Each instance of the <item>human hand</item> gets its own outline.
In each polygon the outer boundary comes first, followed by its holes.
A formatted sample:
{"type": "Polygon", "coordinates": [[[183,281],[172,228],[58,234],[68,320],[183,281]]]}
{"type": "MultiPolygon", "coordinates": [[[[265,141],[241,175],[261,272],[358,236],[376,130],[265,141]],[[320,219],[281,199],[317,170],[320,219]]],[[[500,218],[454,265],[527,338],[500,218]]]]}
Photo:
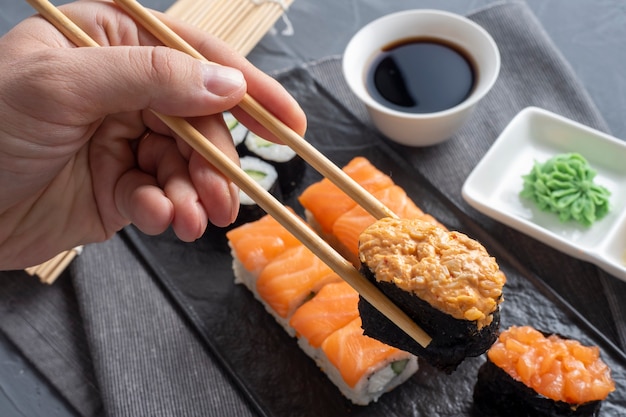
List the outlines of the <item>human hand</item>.
{"type": "MultiPolygon", "coordinates": [[[[184,117],[234,161],[237,157],[229,132],[220,114],[236,106],[247,91],[265,107],[300,134],[304,133],[306,123],[304,115],[291,96],[274,80],[257,69],[227,46],[203,32],[163,16],[171,27],[211,61],[222,65],[208,65],[177,51],[161,46],[158,40],[135,24],[132,19],[110,2],[94,0],[68,4],[61,9],[103,47],[99,48],[76,48],[48,22],[37,16],[25,20],[0,39],[0,222],[0,269],[22,268],[45,261],[61,251],[82,244],[105,240],[131,222],[147,234],[159,234],[171,226],[181,240],[192,241],[201,236],[209,221],[221,226],[232,223],[238,210],[238,190],[206,161],[172,133],[148,108],[168,115],[184,117]],[[138,141],[148,127],[153,133],[138,141]]],[[[252,130],[271,139],[272,135],[236,108],[232,112],[252,130]]]]}

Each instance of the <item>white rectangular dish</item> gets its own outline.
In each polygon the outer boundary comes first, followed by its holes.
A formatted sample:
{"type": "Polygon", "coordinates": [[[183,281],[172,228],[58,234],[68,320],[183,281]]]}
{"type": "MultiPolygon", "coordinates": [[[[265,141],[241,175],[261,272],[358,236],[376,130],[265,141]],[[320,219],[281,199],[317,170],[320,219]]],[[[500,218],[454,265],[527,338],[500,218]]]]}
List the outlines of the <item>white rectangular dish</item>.
{"type": "Polygon", "coordinates": [[[462,189],[463,198],[472,206],[483,213],[507,225],[531,236],[569,255],[595,264],[616,277],[626,281],[626,142],[561,116],[536,107],[528,107],[522,111],[511,121],[468,177],[462,189]],[[595,182],[611,191],[609,214],[587,228],[575,221],[561,222],[556,214],[542,211],[531,201],[519,196],[523,183],[522,176],[529,173],[535,161],[543,162],[561,153],[580,153],[597,173],[595,182]]]}

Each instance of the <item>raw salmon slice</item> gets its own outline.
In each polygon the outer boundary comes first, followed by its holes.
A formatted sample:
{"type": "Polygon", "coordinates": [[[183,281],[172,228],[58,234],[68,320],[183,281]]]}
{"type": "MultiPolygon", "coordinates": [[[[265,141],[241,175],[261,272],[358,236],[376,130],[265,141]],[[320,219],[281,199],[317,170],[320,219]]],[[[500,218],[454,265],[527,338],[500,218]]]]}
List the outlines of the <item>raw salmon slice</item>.
{"type": "MultiPolygon", "coordinates": [[[[358,264],[358,242],[360,234],[369,226],[375,222],[375,218],[359,206],[355,206],[347,212],[340,216],[335,222],[332,229],[332,233],[340,244],[340,252],[354,264],[358,264]]],[[[374,192],[373,195],[375,197],[401,218],[426,218],[422,210],[410,199],[402,188],[396,185],[374,192]]],[[[430,216],[429,219],[435,219],[430,216]]]]}
{"type": "Polygon", "coordinates": [[[582,404],[605,399],[609,393],[615,390],[615,384],[610,375],[610,368],[601,360],[599,348],[595,346],[585,346],[574,340],[561,338],[556,335],[545,336],[540,332],[529,326],[514,326],[500,334],[498,341],[488,351],[488,359],[514,379],[521,382],[543,396],[556,401],[561,401],[571,404],[582,404]]]}
{"type": "Polygon", "coordinates": [[[295,330],[297,335],[306,339],[312,347],[319,348],[324,340],[332,333],[350,322],[359,316],[358,307],[359,295],[350,285],[342,281],[324,285],[315,296],[297,309],[290,320],[290,324],[295,330]]]}
{"type": "Polygon", "coordinates": [[[280,317],[287,318],[303,303],[321,288],[326,283],[341,280],[335,273],[306,247],[301,244],[287,250],[273,259],[262,271],[257,281],[257,293],[280,317]]]}
{"type": "Polygon", "coordinates": [[[353,387],[367,374],[382,363],[386,363],[392,360],[403,352],[396,348],[386,345],[379,341],[364,335],[361,326],[361,320],[359,316],[345,326],[334,332],[324,340],[321,347],[327,358],[339,371],[342,377],[348,386],[353,387]]]}
{"type": "Polygon", "coordinates": [[[259,220],[242,225],[227,232],[227,237],[234,257],[242,263],[246,270],[257,276],[269,262],[284,251],[291,248],[302,244],[289,232],[273,218],[268,215],[266,215],[259,220]]]}
{"type": "MultiPolygon", "coordinates": [[[[324,179],[307,187],[299,197],[299,201],[306,210],[310,212],[324,233],[331,233],[333,224],[338,217],[352,208],[356,206],[356,203],[328,179],[324,179]]],[[[343,169],[346,174],[352,178],[364,188],[372,193],[376,191],[393,185],[392,179],[387,175],[380,171],[365,158],[361,157],[356,157],[349,162],[343,169]]]]}

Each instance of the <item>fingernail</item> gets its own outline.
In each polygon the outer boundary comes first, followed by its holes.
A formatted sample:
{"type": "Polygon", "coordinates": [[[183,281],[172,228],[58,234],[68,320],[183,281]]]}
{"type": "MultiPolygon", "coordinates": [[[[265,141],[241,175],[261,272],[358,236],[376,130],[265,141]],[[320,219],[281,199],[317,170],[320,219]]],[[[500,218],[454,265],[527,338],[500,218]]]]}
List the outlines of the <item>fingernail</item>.
{"type": "Polygon", "coordinates": [[[231,201],[231,208],[232,210],[231,217],[233,223],[237,218],[240,206],[239,191],[239,189],[234,183],[230,183],[229,185],[231,201]]]}
{"type": "Polygon", "coordinates": [[[204,83],[207,90],[219,96],[227,96],[240,89],[245,84],[245,80],[242,73],[238,70],[233,68],[214,64],[209,64],[203,63],[203,71],[204,83]]]}

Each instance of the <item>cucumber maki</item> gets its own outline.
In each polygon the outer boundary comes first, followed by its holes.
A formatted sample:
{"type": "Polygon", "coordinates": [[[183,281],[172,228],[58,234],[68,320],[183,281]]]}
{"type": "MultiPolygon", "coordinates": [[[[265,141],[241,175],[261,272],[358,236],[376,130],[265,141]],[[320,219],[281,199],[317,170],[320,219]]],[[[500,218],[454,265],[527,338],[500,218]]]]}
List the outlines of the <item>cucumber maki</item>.
{"type": "MultiPolygon", "coordinates": [[[[240,158],[240,164],[242,169],[256,182],[263,188],[279,200],[282,201],[282,191],[278,179],[278,174],[275,168],[270,164],[258,158],[251,156],[245,156],[240,158]]],[[[235,223],[240,224],[252,221],[257,220],[266,214],[264,210],[249,196],[240,190],[240,207],[239,214],[235,223]]]]}
{"type": "Polygon", "coordinates": [[[263,138],[252,132],[248,132],[244,142],[245,150],[243,154],[255,156],[273,165],[278,174],[278,180],[282,191],[284,195],[289,195],[292,191],[296,189],[303,177],[305,169],[305,163],[303,159],[292,150],[289,146],[274,143],[263,138]]]}
{"type": "Polygon", "coordinates": [[[229,112],[223,112],[223,117],[226,124],[229,130],[235,146],[238,152],[242,150],[244,145],[243,144],[248,133],[248,129],[241,123],[229,112]]]}

